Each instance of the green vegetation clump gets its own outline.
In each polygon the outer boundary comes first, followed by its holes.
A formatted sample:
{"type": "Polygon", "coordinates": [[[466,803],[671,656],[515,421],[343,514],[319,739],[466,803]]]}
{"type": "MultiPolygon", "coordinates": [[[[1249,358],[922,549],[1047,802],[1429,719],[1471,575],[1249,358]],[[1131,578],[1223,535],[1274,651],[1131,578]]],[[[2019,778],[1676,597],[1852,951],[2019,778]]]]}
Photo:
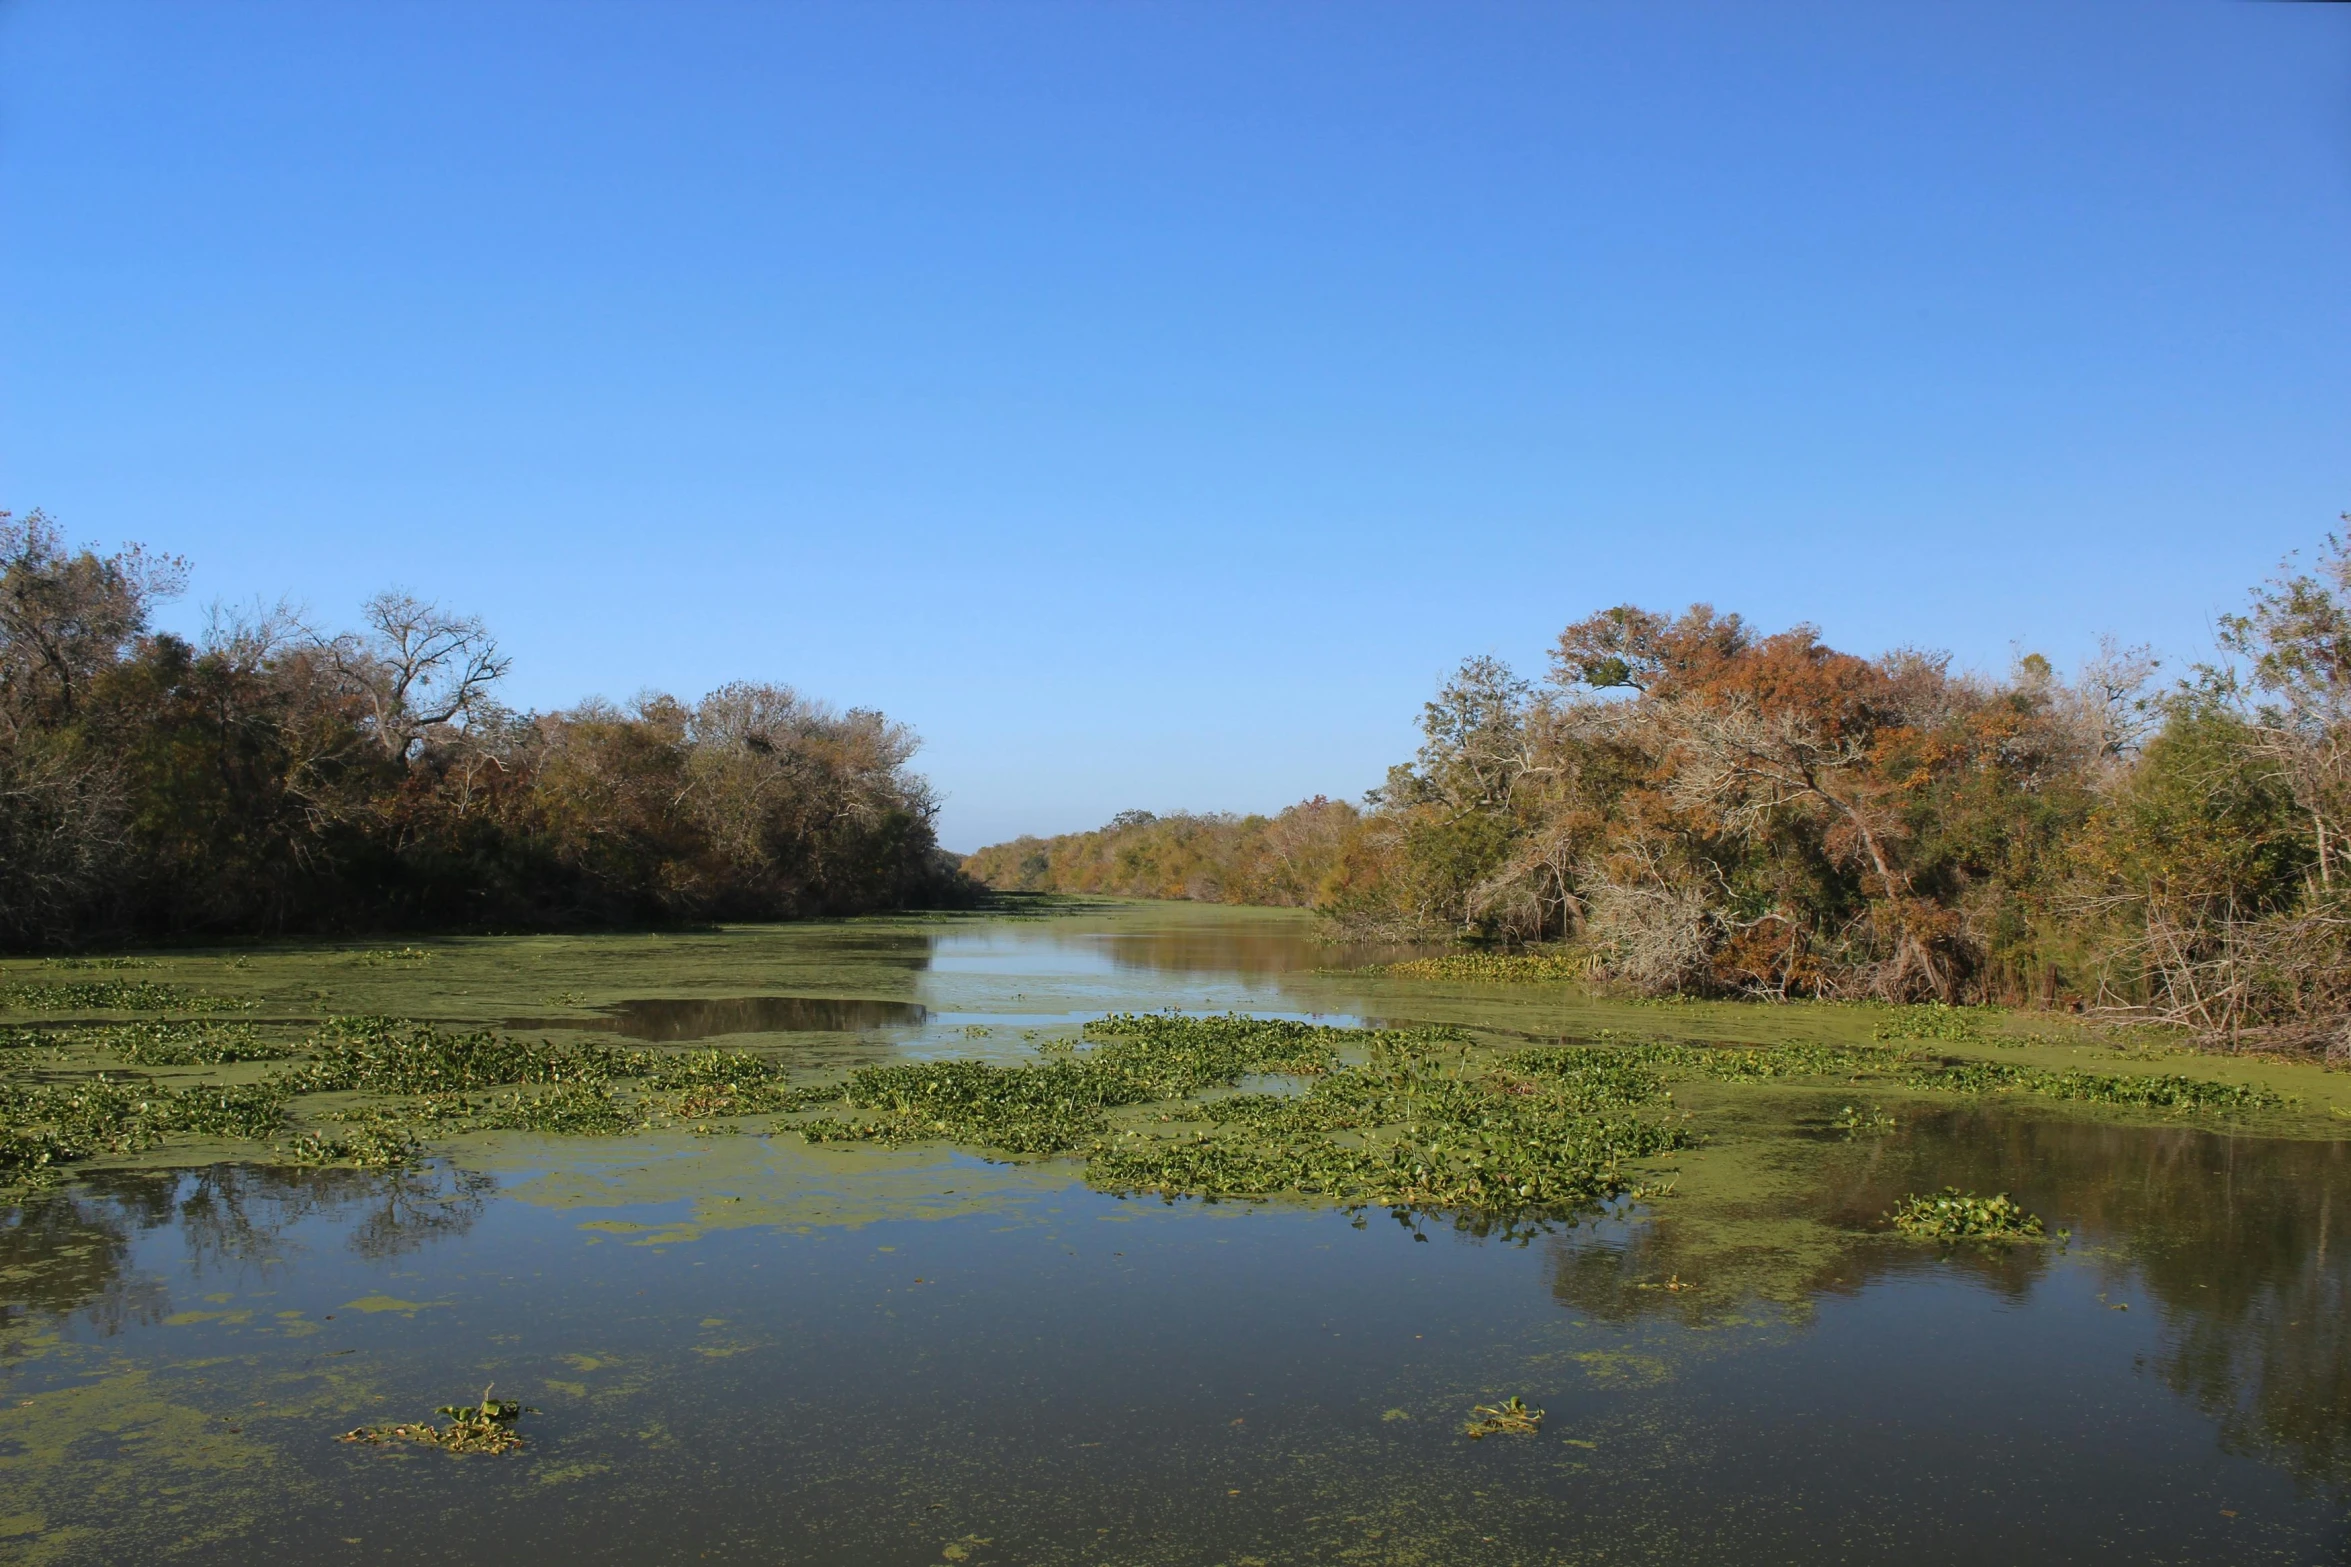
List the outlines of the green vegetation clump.
{"type": "Polygon", "coordinates": [[[1106,1111],[1156,1100],[1181,1099],[1208,1088],[1233,1086],[1243,1076],[1268,1073],[1319,1074],[1337,1064],[1336,1040],[1365,1038],[1362,1032],[1233,1017],[1201,1019],[1167,1015],[1119,1015],[1095,1021],[1085,1031],[1094,1048],[1029,1065],[1002,1067],[969,1060],[869,1067],[852,1073],[837,1094],[843,1106],[875,1113],[861,1118],[826,1118],[801,1126],[809,1141],[866,1140],[893,1144],[932,1139],[964,1141],[1020,1154],[1068,1152],[1100,1142],[1107,1130],[1106,1111]]]}
{"type": "Polygon", "coordinates": [[[71,1030],[58,1035],[55,1042],[93,1045],[138,1066],[187,1066],[284,1059],[294,1053],[291,1048],[263,1041],[251,1025],[171,1020],[160,1020],[71,1030]]]}
{"type": "Polygon", "coordinates": [[[1626,1061],[1716,1080],[1747,1081],[1795,1077],[1850,1076],[1881,1070],[1901,1058],[1886,1049],[1801,1042],[1760,1045],[1725,1044],[1712,1045],[1636,1037],[1605,1030],[1594,1035],[1592,1047],[1537,1047],[1510,1058],[1527,1071],[1553,1070],[1588,1060],[1587,1051],[1603,1047],[1626,1061]]]}
{"type": "Polygon", "coordinates": [[[252,1003],[232,998],[187,993],[175,987],[150,981],[87,980],[52,983],[19,982],[0,985],[0,1007],[28,1011],[167,1011],[201,1013],[249,1009],[252,1003]]]}
{"type": "Polygon", "coordinates": [[[439,1406],[434,1413],[447,1418],[447,1426],[418,1422],[355,1428],[337,1439],[344,1442],[378,1445],[407,1441],[437,1447],[450,1453],[505,1453],[528,1445],[514,1427],[522,1414],[537,1413],[514,1401],[492,1400],[486,1387],[479,1403],[469,1406],[439,1406]]]}
{"type": "Polygon", "coordinates": [[[1472,1419],[1464,1426],[1464,1434],[1473,1441],[1495,1434],[1530,1434],[1537,1433],[1546,1411],[1528,1408],[1519,1396],[1513,1395],[1499,1405],[1478,1405],[1473,1408],[1472,1419]]]}
{"type": "Polygon", "coordinates": [[[1582,958],[1559,951],[1503,952],[1457,952],[1385,965],[1383,972],[1395,978],[1435,981],[1462,981],[1492,983],[1534,983],[1578,980],[1587,977],[1587,966],[1582,958]]]}
{"type": "Polygon", "coordinates": [[[2237,1113],[2286,1108],[2296,1101],[2268,1089],[2175,1074],[2099,1074],[2074,1070],[2056,1071],[2008,1063],[1954,1060],[1910,1069],[1903,1076],[1915,1086],[1965,1094],[2021,1093],[2047,1098],[2193,1113],[2237,1113]]]}
{"type": "Polygon", "coordinates": [[[629,1070],[630,1053],[598,1045],[565,1046],[525,1040],[486,1029],[460,1033],[386,1017],[343,1017],[330,1020],[313,1041],[314,1059],[284,1075],[282,1081],[297,1092],[357,1090],[396,1095],[446,1093],[525,1083],[600,1083],[629,1070]]]}
{"type": "Polygon", "coordinates": [[[1315,1075],[1303,1096],[1238,1095],[1180,1111],[1215,1130],[1127,1127],[1089,1155],[1086,1177],[1105,1189],[1214,1197],[1309,1193],[1339,1201],[1501,1216],[1564,1211],[1616,1196],[1631,1187],[1630,1164],[1689,1144],[1677,1119],[1635,1109],[1671,1110],[1661,1081],[1603,1058],[1589,1062],[1589,1073],[1531,1077],[1483,1057],[1451,1030],[1331,1031],[1349,1046],[1346,1059],[1315,1075]]]}
{"type": "Polygon", "coordinates": [[[21,1174],[108,1153],[136,1153],[173,1134],[234,1139],[266,1140],[284,1124],[287,1092],[276,1085],[200,1084],[177,1088],[101,1074],[81,1081],[55,1084],[0,1080],[0,1173],[21,1174]]]}
{"type": "MultiPolygon", "coordinates": [[[[91,1048],[140,1066],[218,1066],[302,1054],[259,1083],[163,1083],[109,1069],[82,1076],[0,1078],[0,1175],[20,1182],[81,1159],[141,1152],[172,1136],[269,1141],[292,1162],[394,1167],[416,1160],[430,1138],[493,1130],[604,1138],[764,1116],[814,1142],[955,1143],[1010,1157],[1077,1156],[1088,1181],[1103,1190],[1211,1199],[1293,1196],[1500,1220],[1565,1213],[1642,1189],[1640,1165],[1695,1141],[1673,1084],[1836,1081],[1923,1092],[2031,1096],[2177,1114],[2241,1116],[2292,1102],[2268,1090],[2183,1076],[2107,1075],[1946,1058],[1885,1044],[1716,1044],[1604,1032],[1580,1042],[1499,1051],[1454,1028],[1354,1029],[1292,1021],[1166,1014],[1100,1017],[1076,1040],[1040,1039],[1034,1061],[922,1060],[861,1068],[832,1083],[797,1082],[783,1061],[750,1051],[567,1044],[381,1016],[330,1018],[297,1050],[244,1023],[187,1018],[0,1032],[0,1047],[61,1046],[38,1057],[46,1071],[65,1060],[61,1047],[91,1048]]],[[[1833,1124],[1854,1132],[1863,1122],[1851,1111],[1833,1124]]]]}
{"type": "Polygon", "coordinates": [[[1190,1018],[1171,1015],[1109,1017],[1087,1027],[1087,1048],[1025,1066],[946,1061],[871,1068],[852,1074],[837,1095],[866,1116],[823,1116],[799,1125],[810,1141],[959,1141],[1018,1154],[1084,1153],[1088,1182],[1109,1190],[1213,1198],[1308,1193],[1346,1202],[1504,1214],[1562,1210],[1611,1197],[1629,1188],[1628,1164],[1687,1144],[1677,1123],[1632,1111],[1668,1103],[1658,1078],[1605,1057],[1543,1079],[1499,1069],[1453,1030],[1350,1030],[1238,1017],[1190,1018]],[[1307,1080],[1305,1093],[1201,1095],[1268,1073],[1307,1080]],[[1114,1121],[1114,1112],[1149,1104],[1161,1111],[1153,1121],[1114,1121]]]}
{"type": "Polygon", "coordinates": [[[1938,1001],[1894,1008],[1891,1016],[1876,1025],[1874,1036],[1880,1040],[1929,1039],[1963,1042],[1982,1041],[1986,1036],[1986,1024],[1999,1016],[1997,1009],[1984,1006],[1953,1006],[1938,1001]]]}
{"type": "Polygon", "coordinates": [[[2010,1094],[2194,1114],[2239,1114],[2288,1108],[2298,1101],[2268,1089],[2176,1074],[2106,1074],[1973,1060],[1942,1059],[1880,1047],[1793,1043],[1769,1045],[1704,1045],[1662,1040],[1644,1040],[1603,1032],[1597,1045],[1536,1047],[1505,1057],[1505,1066],[1528,1073],[1586,1071],[1591,1050],[1605,1047],[1627,1063],[1719,1081],[1756,1081],[1786,1078],[1833,1077],[1849,1081],[1883,1080],[1922,1089],[1971,1095],[2010,1094]]]}
{"type": "Polygon", "coordinates": [[[2004,1193],[1986,1197],[1945,1188],[1940,1194],[1908,1196],[1886,1216],[1894,1229],[1913,1238],[1936,1240],[2032,1240],[2044,1237],[2043,1221],[2025,1211],[2004,1193]]]}
{"type": "Polygon", "coordinates": [[[346,1128],[339,1136],[314,1129],[296,1134],[280,1150],[290,1162],[303,1165],[348,1164],[369,1169],[388,1169],[412,1163],[422,1154],[422,1142],[410,1132],[393,1125],[363,1124],[346,1128]]]}
{"type": "Polygon", "coordinates": [[[460,1099],[452,1108],[455,1129],[525,1131],[568,1136],[613,1136],[645,1130],[653,1123],[642,1105],[620,1099],[607,1083],[561,1083],[550,1092],[533,1094],[514,1091],[476,1105],[460,1099]]]}

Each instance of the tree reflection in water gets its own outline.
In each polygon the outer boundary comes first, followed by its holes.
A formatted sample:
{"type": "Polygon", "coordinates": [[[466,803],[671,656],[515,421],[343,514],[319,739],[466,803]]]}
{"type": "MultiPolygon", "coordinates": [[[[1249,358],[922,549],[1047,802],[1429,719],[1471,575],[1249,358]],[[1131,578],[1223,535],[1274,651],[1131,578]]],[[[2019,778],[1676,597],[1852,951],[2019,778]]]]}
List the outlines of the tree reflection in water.
{"type": "Polygon", "coordinates": [[[318,1219],[346,1228],[345,1243],[362,1258],[380,1261],[412,1252],[441,1237],[463,1234],[479,1219],[496,1179],[486,1174],[430,1164],[391,1172],[226,1164],[185,1172],[104,1172],[34,1197],[0,1216],[0,1356],[12,1352],[16,1328],[68,1319],[83,1321],[108,1336],[134,1324],[157,1322],[169,1309],[165,1283],[134,1268],[133,1246],[144,1233],[177,1228],[191,1277],[265,1274],[299,1247],[288,1232],[304,1221],[318,1219]]]}
{"type": "Polygon", "coordinates": [[[1552,1241],[1555,1297],[1598,1321],[1669,1315],[1704,1321],[1767,1298],[1798,1306],[1824,1296],[1855,1295],[1889,1274],[1951,1269],[2019,1304],[2061,1263],[2058,1249],[2045,1245],[1925,1247],[1886,1236],[1881,1217],[1905,1194],[1948,1187],[2010,1194],[2050,1226],[2074,1231],[2073,1260],[2096,1271],[2105,1290],[2153,1305],[2163,1325],[2156,1372],[2218,1424],[2223,1448],[2280,1464],[2305,1482],[2351,1496],[2351,1251],[2339,1232],[2351,1210],[2351,1148],[2336,1142],[2234,1136],[2188,1127],[2128,1125],[1970,1108],[1919,1116],[1884,1138],[1820,1144],[1810,1179],[1741,1199],[1669,1199],[1645,1223],[1601,1225],[1565,1232],[1552,1241]],[[1676,1278],[1700,1285],[1683,1293],[1659,1286],[1676,1278]]]}

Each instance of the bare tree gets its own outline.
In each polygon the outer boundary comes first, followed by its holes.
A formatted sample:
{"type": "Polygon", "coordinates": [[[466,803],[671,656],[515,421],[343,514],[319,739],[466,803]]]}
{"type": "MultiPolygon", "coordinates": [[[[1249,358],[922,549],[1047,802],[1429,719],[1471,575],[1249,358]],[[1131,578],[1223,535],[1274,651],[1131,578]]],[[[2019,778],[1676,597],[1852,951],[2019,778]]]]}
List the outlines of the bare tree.
{"type": "Polygon", "coordinates": [[[404,591],[388,590],[369,600],[364,609],[368,635],[342,637],[328,644],[337,672],[361,706],[368,729],[387,757],[412,762],[437,733],[463,727],[488,709],[491,688],[507,672],[510,662],[479,617],[453,615],[404,591]]]}
{"type": "Polygon", "coordinates": [[[2346,834],[2351,831],[2351,601],[2351,546],[2330,535],[2317,574],[2280,575],[2257,592],[2247,613],[2221,618],[2220,644],[2242,667],[2202,670],[2207,683],[2248,707],[2258,749],[2279,767],[2312,827],[2319,886],[2331,890],[2333,866],[2346,855],[2346,834]]]}
{"type": "Polygon", "coordinates": [[[302,608],[282,598],[274,603],[231,604],[217,599],[206,607],[206,622],[200,645],[205,654],[220,658],[239,671],[260,671],[289,652],[319,643],[319,637],[309,628],[302,608]]]}
{"type": "Polygon", "coordinates": [[[2100,635],[2097,653],[2083,663],[2074,680],[2051,690],[2052,710],[2076,735],[2089,755],[2110,766],[2136,754],[2161,723],[2161,705],[2147,690],[2161,662],[2146,645],[2124,646],[2110,633],[2100,635]]]}

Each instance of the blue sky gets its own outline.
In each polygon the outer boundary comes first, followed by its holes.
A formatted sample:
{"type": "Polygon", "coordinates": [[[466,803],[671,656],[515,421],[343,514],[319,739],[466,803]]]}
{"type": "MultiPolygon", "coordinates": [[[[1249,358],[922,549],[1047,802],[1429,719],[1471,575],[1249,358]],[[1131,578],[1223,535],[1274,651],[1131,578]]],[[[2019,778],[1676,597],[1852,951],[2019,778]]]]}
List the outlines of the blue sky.
{"type": "Polygon", "coordinates": [[[517,658],[509,698],[533,707],[757,676],[906,719],[923,733],[951,847],[1092,825],[1122,807],[1269,809],[1313,792],[1354,795],[1412,747],[1416,706],[1462,655],[1493,651],[1534,672],[1561,624],[1604,604],[1713,602],[1771,626],[1808,620],[1854,651],[1923,644],[1998,669],[2018,644],[2070,662],[2104,629],[2193,657],[2214,613],[2351,503],[2351,6],[2235,3],[1701,4],[615,4],[151,5],[16,0],[0,16],[0,507],[45,507],[78,536],[180,550],[197,566],[182,627],[211,599],[290,595],[333,623],[387,582],[484,614],[517,658]]]}

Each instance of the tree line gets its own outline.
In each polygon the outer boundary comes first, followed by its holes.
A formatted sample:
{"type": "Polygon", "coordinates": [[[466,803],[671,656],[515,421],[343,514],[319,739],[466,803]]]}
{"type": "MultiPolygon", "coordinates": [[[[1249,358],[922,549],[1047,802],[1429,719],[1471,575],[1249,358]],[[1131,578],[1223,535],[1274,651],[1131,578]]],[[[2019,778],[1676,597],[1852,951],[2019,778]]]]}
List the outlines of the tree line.
{"type": "Polygon", "coordinates": [[[837,711],[782,686],[741,682],[689,702],[663,693],[545,713],[514,711],[497,698],[510,661],[482,621],[393,590],[368,601],[358,630],[319,632],[290,610],[221,613],[193,640],[151,628],[154,606],[185,589],[186,563],[133,545],[109,554],[70,545],[49,517],[0,513],[0,943],[29,949],[125,938],[397,928],[546,928],[798,917],[967,902],[978,890],[935,843],[936,798],[910,766],[917,738],[876,711],[837,711]]]}
{"type": "Polygon", "coordinates": [[[1996,678],[1955,671],[1946,655],[1905,649],[1870,659],[1829,647],[1809,625],[1770,633],[1702,604],[1672,616],[1624,604],[1567,625],[1539,683],[1488,657],[1467,660],[1422,711],[1418,755],[1392,769],[1359,811],[1319,799],[1273,817],[1123,817],[1099,832],[995,846],[966,864],[992,886],[1282,903],[1316,908],[1346,935],[1570,946],[1596,980],[1639,994],[2061,1004],[2133,1010],[2239,1043],[2351,1049],[2351,550],[2332,536],[2310,569],[2286,568],[2222,621],[2214,654],[2165,684],[2149,651],[2110,644],[2068,679],[2035,654],[1996,678]]]}

